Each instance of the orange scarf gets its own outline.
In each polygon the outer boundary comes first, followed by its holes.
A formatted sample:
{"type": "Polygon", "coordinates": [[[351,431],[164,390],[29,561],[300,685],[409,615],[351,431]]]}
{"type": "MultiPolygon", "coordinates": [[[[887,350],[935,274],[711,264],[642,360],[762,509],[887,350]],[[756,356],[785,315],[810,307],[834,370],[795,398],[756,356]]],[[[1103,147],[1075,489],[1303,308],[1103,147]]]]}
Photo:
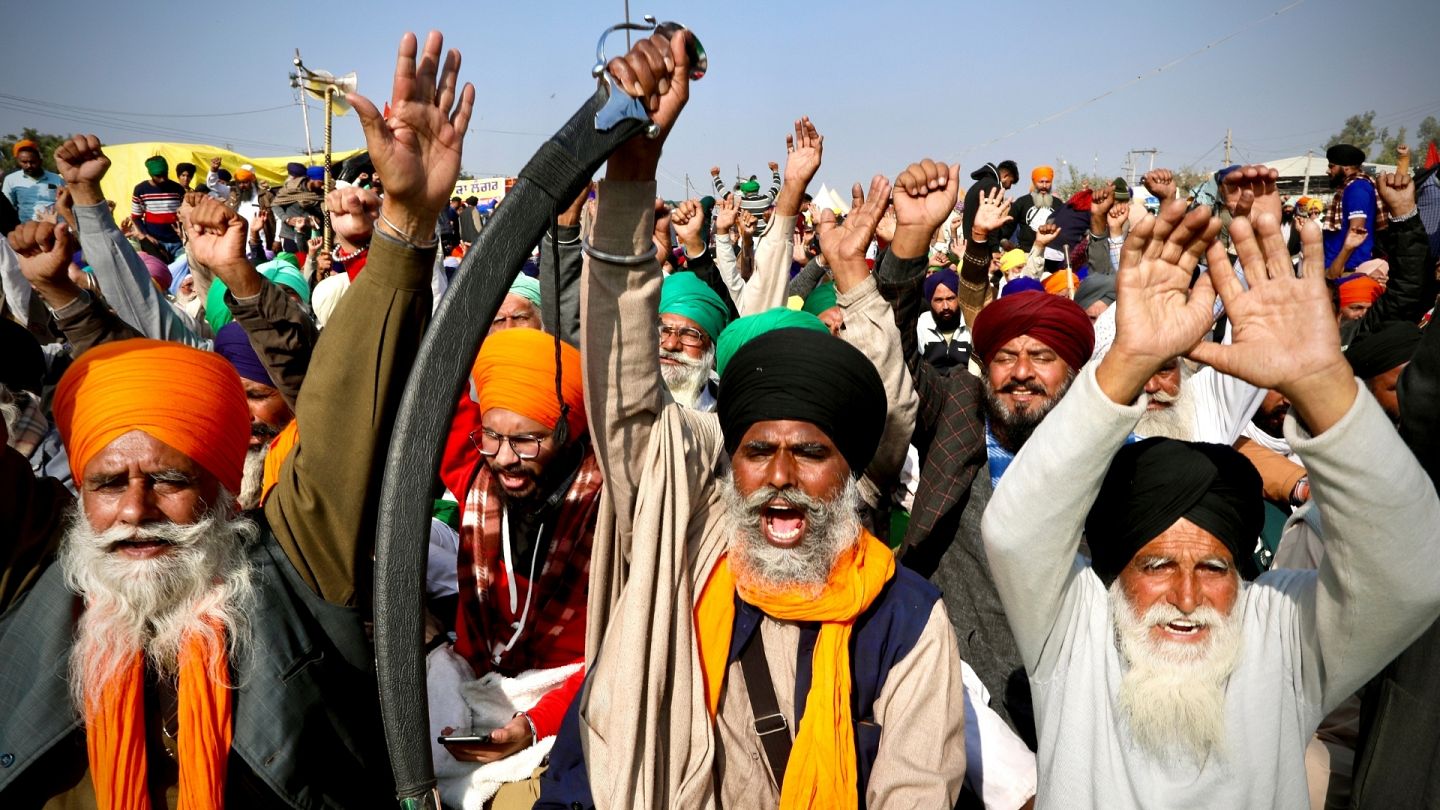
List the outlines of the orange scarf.
{"type": "MultiPolygon", "coordinates": [[[[232,700],[223,635],[205,637],[195,633],[187,637],[180,655],[178,734],[179,810],[219,810],[223,808],[228,761],[233,729],[232,700]],[[211,669],[225,674],[218,680],[210,678],[211,669]]],[[[98,805],[103,810],[150,810],[143,693],[144,675],[144,654],[137,654],[130,669],[106,685],[87,711],[87,745],[90,770],[98,805]]]]}
{"type": "Polygon", "coordinates": [[[807,592],[755,593],[737,584],[727,558],[723,556],[712,571],[693,613],[710,717],[717,713],[726,671],[734,617],[734,593],[777,620],[821,622],[812,660],[812,681],[781,788],[780,807],[784,810],[800,808],[855,808],[858,804],[855,742],[850,704],[851,680],[849,641],[854,620],[868,608],[895,573],[894,553],[882,542],[863,529],[859,542],[839,558],[829,580],[818,597],[807,592]]]}

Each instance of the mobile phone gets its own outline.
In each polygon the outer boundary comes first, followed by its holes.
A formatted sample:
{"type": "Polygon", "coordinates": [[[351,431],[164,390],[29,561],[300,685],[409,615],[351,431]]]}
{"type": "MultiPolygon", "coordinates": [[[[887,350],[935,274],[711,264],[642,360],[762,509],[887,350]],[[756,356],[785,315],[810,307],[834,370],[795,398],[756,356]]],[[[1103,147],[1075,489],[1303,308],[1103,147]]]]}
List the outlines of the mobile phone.
{"type": "Polygon", "coordinates": [[[482,735],[476,735],[472,733],[464,733],[459,732],[449,735],[441,735],[436,738],[440,744],[459,744],[463,745],[486,744],[491,743],[491,736],[488,732],[482,735]]]}

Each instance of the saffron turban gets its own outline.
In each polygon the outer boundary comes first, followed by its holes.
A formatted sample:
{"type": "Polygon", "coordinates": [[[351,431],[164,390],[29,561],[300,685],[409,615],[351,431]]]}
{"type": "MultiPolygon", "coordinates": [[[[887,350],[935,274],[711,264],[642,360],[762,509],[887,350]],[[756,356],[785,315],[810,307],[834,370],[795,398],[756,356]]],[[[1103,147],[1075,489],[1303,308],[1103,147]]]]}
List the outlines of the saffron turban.
{"type": "Polygon", "coordinates": [[[1355,303],[1373,304],[1385,288],[1371,277],[1362,275],[1353,278],[1341,284],[1338,290],[1340,307],[1345,307],[1355,303]]]}
{"type": "Polygon", "coordinates": [[[695,322],[712,342],[718,339],[725,326],[729,316],[729,311],[724,302],[712,288],[692,272],[681,271],[673,273],[663,281],[658,311],[663,314],[677,315],[695,322]]]}
{"type": "Polygon", "coordinates": [[[761,335],[774,330],[798,328],[823,333],[828,336],[829,328],[814,314],[782,307],[778,307],[767,311],[739,318],[724,329],[716,343],[716,372],[723,377],[729,361],[743,346],[761,335]]]}
{"type": "Polygon", "coordinates": [[[1048,276],[1043,282],[1046,292],[1055,295],[1064,295],[1069,289],[1079,287],[1079,282],[1071,271],[1062,269],[1048,276]]]}
{"type": "Polygon", "coordinates": [[[105,344],[84,352],[65,373],[56,389],[53,406],[56,424],[64,440],[74,478],[81,482],[86,465],[114,440],[133,430],[140,430],[194,460],[231,493],[239,493],[251,428],[245,393],[234,367],[219,355],[166,341],[138,338],[105,344]]]}
{"type": "Polygon", "coordinates": [[[1055,173],[1054,168],[1049,166],[1040,166],[1032,170],[1032,182],[1038,182],[1043,179],[1048,180],[1053,180],[1055,173]]]}
{"type": "MultiPolygon", "coordinates": [[[[494,408],[503,408],[541,423],[553,430],[561,418],[561,405],[556,396],[555,337],[534,329],[508,329],[486,337],[474,365],[472,376],[482,414],[494,408]]],[[[567,430],[572,441],[586,432],[587,424],[583,394],[581,358],[578,350],[566,343],[560,342],[561,395],[568,409],[567,430]]]]}
{"type": "Polygon", "coordinates": [[[248,334],[240,324],[232,321],[224,326],[214,336],[214,351],[228,361],[235,369],[241,378],[264,385],[274,387],[272,379],[266,367],[254,349],[248,334]]]}
{"type": "Polygon", "coordinates": [[[983,362],[989,364],[1001,347],[1016,338],[1025,335],[1041,342],[1056,352],[1072,370],[1078,370],[1089,359],[1094,347],[1094,329],[1085,311],[1069,298],[1034,292],[1023,292],[1015,295],[1004,296],[984,308],[976,319],[972,332],[973,346],[983,362]]]}
{"type": "Polygon", "coordinates": [[[924,281],[924,299],[928,302],[933,298],[939,286],[944,285],[953,293],[958,293],[959,289],[958,273],[951,269],[942,269],[930,274],[924,281]]]}
{"type": "Polygon", "coordinates": [[[27,150],[34,151],[39,155],[39,148],[36,142],[30,139],[23,139],[16,142],[12,147],[12,158],[18,158],[19,153],[27,150]]]}
{"type": "Polygon", "coordinates": [[[243,182],[252,181],[256,178],[252,170],[242,169],[237,169],[233,176],[236,182],[243,182]]]}
{"type": "Polygon", "coordinates": [[[1264,523],[1263,487],[1258,471],[1241,453],[1226,445],[1186,442],[1165,438],[1151,438],[1124,446],[1114,457],[1085,523],[1085,531],[1095,572],[1108,587],[1142,547],[1184,518],[1212,535],[1229,550],[1240,576],[1248,582],[1260,573],[1252,553],[1264,523]]]}
{"type": "Polygon", "coordinates": [[[733,455],[750,426],[760,421],[791,420],[810,422],[828,435],[847,462],[853,475],[858,477],[868,465],[880,442],[888,411],[883,383],[870,360],[855,347],[828,334],[805,328],[783,328],[757,335],[736,351],[720,381],[717,410],[726,449],[733,455]]]}
{"type": "Polygon", "coordinates": [[[1410,361],[1422,338],[1422,332],[1416,324],[1403,321],[1390,321],[1373,331],[1363,334],[1352,342],[1345,350],[1345,356],[1356,376],[1367,380],[1381,375],[1410,361]]]}

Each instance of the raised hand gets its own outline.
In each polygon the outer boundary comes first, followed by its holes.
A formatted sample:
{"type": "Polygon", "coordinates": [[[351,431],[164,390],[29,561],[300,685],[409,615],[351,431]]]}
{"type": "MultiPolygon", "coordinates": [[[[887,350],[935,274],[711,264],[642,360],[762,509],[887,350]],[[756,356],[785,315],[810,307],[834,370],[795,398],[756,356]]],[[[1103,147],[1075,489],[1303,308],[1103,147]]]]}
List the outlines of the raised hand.
{"type": "Polygon", "coordinates": [[[1091,232],[1103,236],[1108,235],[1108,213],[1114,204],[1113,187],[1108,184],[1103,184],[1092,192],[1091,217],[1091,232]]]}
{"type": "MultiPolygon", "coordinates": [[[[1190,279],[1200,260],[1215,241],[1221,222],[1203,205],[1187,213],[1185,201],[1173,200],[1162,203],[1159,217],[1146,216],[1131,231],[1122,246],[1117,274],[1116,333],[1112,347],[1095,373],[1102,390],[1115,402],[1129,404],[1140,394],[1147,380],[1170,360],[1193,349],[1213,323],[1214,291],[1205,277],[1191,289],[1190,279]]],[[[1230,264],[1222,258],[1222,269],[1228,273],[1230,264]]]]}
{"type": "Polygon", "coordinates": [[[748,211],[740,210],[738,222],[740,231],[743,236],[751,237],[755,234],[758,227],[758,219],[748,211]]]}
{"type": "Polygon", "coordinates": [[[861,282],[869,272],[865,256],[881,217],[888,206],[891,187],[889,180],[881,174],[872,179],[867,199],[858,182],[852,188],[853,205],[843,224],[837,224],[834,212],[829,209],[821,209],[816,224],[816,229],[822,254],[835,276],[837,290],[842,292],[861,282]]]}
{"type": "Polygon", "coordinates": [[[57,310],[80,296],[81,290],[68,275],[71,258],[76,248],[76,239],[66,223],[53,224],[33,221],[19,225],[8,236],[9,245],[18,256],[20,268],[24,276],[48,306],[57,310]]]}
{"type": "Polygon", "coordinates": [[[1034,247],[1042,251],[1050,245],[1060,234],[1060,226],[1054,223],[1047,223],[1038,227],[1035,232],[1034,247]]]}
{"type": "Polygon", "coordinates": [[[74,214],[72,193],[68,187],[62,187],[56,191],[56,200],[54,206],[56,214],[70,225],[73,230],[77,227],[77,222],[74,214]]]}
{"type": "Polygon", "coordinates": [[[688,100],[689,94],[689,57],[687,47],[689,31],[680,30],[670,39],[658,33],[637,41],[625,56],[612,58],[607,67],[617,87],[644,103],[652,121],[661,131],[653,140],[642,133],[631,138],[611,155],[607,167],[607,178],[613,181],[653,181],[662,146],[688,100]]]}
{"type": "Polygon", "coordinates": [[[373,191],[355,186],[334,189],[325,198],[326,209],[330,214],[332,226],[336,234],[353,248],[363,246],[370,238],[382,205],[381,200],[373,191]]]}
{"type": "Polygon", "coordinates": [[[258,275],[246,257],[245,248],[248,229],[247,221],[233,209],[208,195],[192,192],[185,199],[190,206],[185,224],[188,236],[187,254],[192,260],[218,275],[237,297],[247,297],[260,291],[258,275]]]}
{"type": "Polygon", "coordinates": [[[776,216],[798,216],[802,195],[822,163],[824,139],[806,116],[794,122],[794,133],[786,137],[787,155],[780,192],[776,201],[776,216]]]}
{"type": "Polygon", "coordinates": [[[54,155],[57,168],[70,191],[76,205],[96,205],[104,200],[100,187],[100,182],[110,168],[111,162],[103,152],[100,140],[94,135],[75,135],[61,144],[54,155]]]}
{"type": "Polygon", "coordinates": [[[988,237],[989,233],[1002,227],[1014,220],[1009,212],[1011,208],[1011,200],[1006,198],[1001,188],[995,187],[982,193],[972,225],[972,240],[984,242],[988,237]]]}
{"type": "Polygon", "coordinates": [[[1147,172],[1142,178],[1142,183],[1147,190],[1162,202],[1176,198],[1176,181],[1171,170],[1162,168],[1147,172]]]}
{"type": "Polygon", "coordinates": [[[773,173],[779,170],[779,164],[774,161],[769,161],[767,165],[771,172],[773,173]]]}
{"type": "Polygon", "coordinates": [[[212,157],[209,162],[210,172],[217,172],[221,168],[222,160],[218,157],[212,157]]]}
{"type": "Polygon", "coordinates": [[[1397,157],[1396,174],[1409,175],[1411,168],[1411,151],[1407,144],[1399,144],[1396,149],[1397,157]]]}
{"type": "Polygon", "coordinates": [[[720,173],[720,168],[717,166],[712,166],[709,172],[712,177],[719,177],[720,173]]]}
{"type": "Polygon", "coordinates": [[[715,209],[717,213],[715,226],[717,234],[728,234],[735,225],[738,211],[738,202],[733,195],[727,195],[716,202],[715,209]]]}
{"type": "Polygon", "coordinates": [[[1302,228],[1303,258],[1297,278],[1277,218],[1265,212],[1255,218],[1239,217],[1231,221],[1229,233],[1239,259],[1245,269],[1249,289],[1243,288],[1219,245],[1211,247],[1210,277],[1223,302],[1232,325],[1231,344],[1199,343],[1190,354],[1192,358],[1261,388],[1274,389],[1286,397],[1314,435],[1324,431],[1341,418],[1353,402],[1356,390],[1351,370],[1342,354],[1330,297],[1324,281],[1322,236],[1318,224],[1309,221],[1302,228]]]}
{"type": "Polygon", "coordinates": [[[932,233],[952,214],[959,192],[959,164],[949,165],[926,158],[906,167],[896,179],[893,196],[895,231],[889,250],[898,258],[912,258],[926,254],[930,247],[932,233]]]}
{"type": "Polygon", "coordinates": [[[583,210],[586,203],[590,198],[590,194],[594,187],[593,183],[588,183],[577,195],[568,208],[560,214],[556,221],[558,225],[572,227],[580,225],[583,210]]]}
{"type": "Polygon", "coordinates": [[[1107,214],[1107,224],[1112,235],[1123,231],[1124,226],[1130,215],[1130,204],[1128,202],[1115,204],[1107,214]]]}
{"type": "Polygon", "coordinates": [[[1253,218],[1265,214],[1273,216],[1278,223],[1282,214],[1283,202],[1277,189],[1278,170],[1260,165],[1247,165],[1234,170],[1226,175],[1222,184],[1222,196],[1233,216],[1249,216],[1253,218]]]}
{"type": "Polygon", "coordinates": [[[1364,218],[1355,218],[1350,220],[1349,227],[1343,240],[1342,247],[1352,253],[1363,245],[1369,234],[1364,218]]]}
{"type": "Polygon", "coordinates": [[[360,118],[370,157],[385,181],[384,215],[395,235],[412,244],[430,243],[437,216],[449,199],[460,168],[462,143],[473,109],[475,89],[468,83],[456,94],[461,57],[458,50],[450,49],[441,68],[440,57],[444,37],[432,30],[417,61],[417,41],[414,35],[406,32],[399,46],[388,119],[383,117],[371,101],[355,92],[346,96],[360,118]]]}
{"type": "Polygon", "coordinates": [[[678,240],[685,248],[688,255],[697,256],[704,250],[704,244],[700,236],[706,213],[697,198],[681,201],[671,212],[670,219],[678,240]]]}
{"type": "Polygon", "coordinates": [[[1398,172],[1386,173],[1378,178],[1376,186],[1390,216],[1397,217],[1409,214],[1416,206],[1414,185],[1409,174],[1398,172]]]}
{"type": "Polygon", "coordinates": [[[877,239],[889,246],[894,241],[897,231],[898,225],[894,207],[893,205],[887,209],[876,228],[876,235],[877,239]]]}

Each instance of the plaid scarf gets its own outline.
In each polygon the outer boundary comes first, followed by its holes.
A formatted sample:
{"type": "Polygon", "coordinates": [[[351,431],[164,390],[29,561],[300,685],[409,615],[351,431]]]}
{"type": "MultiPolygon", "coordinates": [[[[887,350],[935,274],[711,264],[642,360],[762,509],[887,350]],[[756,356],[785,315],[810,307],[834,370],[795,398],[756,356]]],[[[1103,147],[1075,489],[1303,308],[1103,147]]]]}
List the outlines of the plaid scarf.
{"type": "MultiPolygon", "coordinates": [[[[587,589],[591,547],[602,486],[601,472],[592,447],[586,442],[578,471],[559,501],[547,545],[536,548],[540,568],[533,581],[527,581],[523,573],[506,571],[501,551],[504,508],[500,485],[482,460],[467,492],[461,521],[458,573],[460,598],[456,624],[456,651],[468,660],[479,676],[493,670],[511,676],[527,670],[573,663],[575,654],[551,661],[548,657],[554,641],[562,637],[571,622],[583,627],[587,613],[587,589]],[[524,633],[509,650],[504,650],[525,610],[511,610],[507,593],[512,576],[518,593],[529,593],[530,611],[524,622],[524,633]]],[[[546,542],[543,532],[536,539],[537,544],[546,542]]]]}
{"type": "Polygon", "coordinates": [[[9,444],[19,453],[28,458],[41,443],[49,429],[49,421],[46,416],[40,398],[29,391],[20,390],[13,392],[15,403],[20,409],[20,414],[10,431],[9,444]]]}
{"type": "Polygon", "coordinates": [[[1371,185],[1371,192],[1376,196],[1376,212],[1375,221],[1368,226],[1375,232],[1388,226],[1388,216],[1384,205],[1373,182],[1365,175],[1359,173],[1345,182],[1333,195],[1330,203],[1321,220],[1322,230],[1331,232],[1347,230],[1349,225],[1344,216],[1344,193],[1349,184],[1363,180],[1371,185]]]}

